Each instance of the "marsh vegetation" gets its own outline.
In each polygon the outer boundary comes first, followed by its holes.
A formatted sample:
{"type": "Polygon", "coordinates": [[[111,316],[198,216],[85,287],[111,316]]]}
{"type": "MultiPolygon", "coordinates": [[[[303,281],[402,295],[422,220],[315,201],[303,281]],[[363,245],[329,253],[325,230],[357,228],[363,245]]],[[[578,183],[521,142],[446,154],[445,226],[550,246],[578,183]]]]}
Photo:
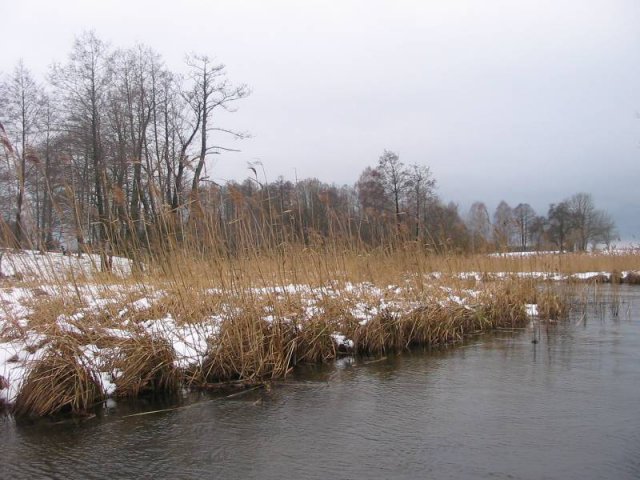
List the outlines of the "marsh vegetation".
{"type": "Polygon", "coordinates": [[[188,388],[212,389],[232,383],[241,386],[286,377],[297,364],[328,362],[343,354],[379,356],[419,346],[458,343],[467,336],[496,329],[522,327],[530,321],[527,311],[555,321],[566,311],[564,303],[544,282],[555,280],[638,283],[638,251],[586,254],[587,246],[611,246],[616,226],[606,213],[596,208],[590,194],[578,194],[550,207],[548,217],[539,216],[524,202],[513,208],[502,201],[491,220],[484,205],[476,202],[465,220],[455,204],[438,198],[435,179],[426,164],[405,165],[397,154],[386,149],[374,165],[365,169],[353,186],[338,187],[312,179],[270,181],[260,163],[249,164],[244,182],[215,183],[210,176],[213,155],[231,155],[235,149],[225,142],[246,137],[246,133],[224,128],[224,118],[250,90],[227,79],[225,67],[206,56],[189,56],[185,75],[168,69],[158,54],[148,47],[113,49],[91,32],[76,38],[67,62],[52,66],[48,85],[38,83],[22,63],[2,85],[3,122],[0,126],[0,224],[1,234],[0,396],[18,414],[46,415],[63,411],[81,414],[108,396],[129,397],[188,388]],[[530,254],[551,247],[561,253],[530,254]]]}

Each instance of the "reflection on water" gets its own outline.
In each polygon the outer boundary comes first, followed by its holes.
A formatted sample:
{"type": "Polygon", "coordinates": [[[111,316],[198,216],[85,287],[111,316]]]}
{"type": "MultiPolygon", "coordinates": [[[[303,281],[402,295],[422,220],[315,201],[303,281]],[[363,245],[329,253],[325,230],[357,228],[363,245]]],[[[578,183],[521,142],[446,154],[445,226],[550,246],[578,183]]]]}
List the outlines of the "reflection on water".
{"type": "Polygon", "coordinates": [[[540,343],[532,344],[533,329],[472,338],[463,346],[428,352],[414,352],[371,363],[346,357],[331,366],[301,370],[285,384],[225,399],[202,395],[151,403],[113,404],[93,419],[52,424],[51,420],[17,424],[12,418],[0,419],[1,478],[10,478],[338,478],[563,478],[640,478],[640,288],[622,287],[618,289],[621,301],[617,317],[610,303],[593,303],[575,312],[568,321],[539,329],[540,343]],[[128,415],[177,406],[175,410],[140,416],[128,415]]]}

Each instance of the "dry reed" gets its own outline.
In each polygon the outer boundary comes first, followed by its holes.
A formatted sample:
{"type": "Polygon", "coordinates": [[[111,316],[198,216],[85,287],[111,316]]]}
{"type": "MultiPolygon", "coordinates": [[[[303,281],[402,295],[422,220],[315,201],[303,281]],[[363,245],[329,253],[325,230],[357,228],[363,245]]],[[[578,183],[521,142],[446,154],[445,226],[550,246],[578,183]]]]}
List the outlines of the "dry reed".
{"type": "Polygon", "coordinates": [[[102,398],[100,383],[92,369],[88,367],[81,351],[74,342],[64,339],[51,344],[41,359],[37,360],[31,367],[20,392],[15,401],[14,410],[17,414],[27,414],[41,416],[49,415],[60,412],[69,412],[75,414],[84,414],[98,400],[102,398]]]}
{"type": "Polygon", "coordinates": [[[161,392],[172,393],[178,390],[181,384],[182,372],[174,365],[175,353],[172,347],[165,340],[142,334],[137,334],[129,338],[116,342],[113,347],[113,355],[108,360],[110,367],[117,374],[113,376],[116,387],[115,395],[134,397],[140,395],[161,392]]]}
{"type": "Polygon", "coordinates": [[[83,360],[83,349],[90,344],[107,351],[100,372],[111,371],[116,396],[132,396],[178,389],[182,384],[205,388],[225,382],[256,382],[285,376],[298,363],[328,362],[342,353],[377,355],[423,345],[439,345],[459,342],[467,335],[499,328],[524,326],[529,322],[523,305],[535,302],[541,318],[558,318],[566,313],[566,300],[551,288],[538,289],[539,280],[522,278],[522,272],[550,272],[558,274],[604,271],[612,275],[592,275],[587,281],[640,283],[640,275],[628,270],[640,267],[638,256],[542,255],[518,258],[432,254],[411,243],[404,248],[368,249],[326,241],[317,245],[280,244],[259,249],[248,234],[238,247],[245,255],[231,255],[219,245],[197,250],[185,246],[164,252],[150,251],[133,261],[139,266],[126,280],[109,274],[79,276],[63,272],[50,283],[22,279],[12,284],[33,292],[27,304],[30,310],[24,323],[6,308],[2,339],[19,338],[33,331],[46,338],[32,349],[45,351],[31,366],[14,408],[15,413],[45,415],[61,411],[81,413],[105,396],[95,368],[83,360]],[[208,327],[203,360],[182,365],[169,339],[145,331],[145,322],[170,318],[177,327],[193,328],[208,327]],[[453,295],[471,289],[476,293],[461,301],[452,301],[453,295]],[[363,304],[368,309],[364,317],[354,314],[363,304]],[[289,284],[304,286],[299,292],[289,284]],[[337,341],[338,333],[349,341],[337,341]]]}

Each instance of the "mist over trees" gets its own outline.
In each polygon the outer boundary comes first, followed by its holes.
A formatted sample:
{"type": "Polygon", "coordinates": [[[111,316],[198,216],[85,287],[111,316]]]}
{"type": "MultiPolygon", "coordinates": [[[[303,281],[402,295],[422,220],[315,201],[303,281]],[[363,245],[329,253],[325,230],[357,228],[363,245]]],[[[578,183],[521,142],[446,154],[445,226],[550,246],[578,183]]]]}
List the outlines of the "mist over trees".
{"type": "Polygon", "coordinates": [[[547,248],[582,250],[597,244],[609,244],[615,237],[615,224],[608,214],[596,208],[591,196],[582,192],[550,206],[546,216],[539,215],[525,202],[513,208],[502,201],[491,216],[484,202],[475,202],[463,220],[455,203],[445,203],[436,195],[436,181],[427,165],[416,163],[407,166],[396,152],[385,150],[364,169],[354,185],[337,186],[314,179],[268,181],[259,163],[247,166],[247,180],[220,185],[210,180],[209,161],[216,155],[231,156],[246,133],[225,128],[224,121],[250,93],[248,86],[228,80],[224,66],[203,55],[190,55],[185,62],[185,75],[169,70],[158,53],[143,44],[126,49],[114,49],[90,32],[77,37],[65,62],[52,66],[45,82],[39,82],[21,62],[0,80],[0,214],[6,245],[42,249],[61,248],[117,252],[124,255],[134,249],[166,248],[185,243],[200,249],[213,245],[233,253],[248,248],[271,248],[294,243],[308,245],[339,244],[366,248],[387,247],[411,241],[437,251],[525,250],[547,248]]]}

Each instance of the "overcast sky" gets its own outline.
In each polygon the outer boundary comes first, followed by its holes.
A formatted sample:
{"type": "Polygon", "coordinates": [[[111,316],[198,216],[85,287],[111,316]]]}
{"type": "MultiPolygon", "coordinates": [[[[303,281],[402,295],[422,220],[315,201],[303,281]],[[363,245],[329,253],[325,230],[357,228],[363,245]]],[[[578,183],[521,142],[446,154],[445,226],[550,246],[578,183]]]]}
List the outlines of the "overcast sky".
{"type": "Polygon", "coordinates": [[[21,57],[34,73],[44,75],[53,61],[65,61],[75,36],[92,28],[101,39],[121,48],[144,42],[161,54],[171,69],[182,71],[185,52],[205,53],[226,64],[230,80],[248,84],[253,94],[238,104],[238,111],[224,120],[226,126],[248,131],[253,138],[229,144],[243,151],[219,156],[209,174],[218,180],[246,178],[247,162],[261,160],[270,179],[315,177],[328,182],[353,184],[364,167],[374,165],[385,148],[397,152],[406,164],[423,163],[432,168],[442,200],[458,202],[463,213],[475,199],[486,202],[491,211],[502,198],[513,206],[526,201],[543,214],[550,204],[582,190],[593,194],[597,205],[613,214],[625,239],[640,241],[640,0],[580,0],[266,1],[137,1],[0,0],[1,34],[0,71],[9,73],[21,57]]]}

